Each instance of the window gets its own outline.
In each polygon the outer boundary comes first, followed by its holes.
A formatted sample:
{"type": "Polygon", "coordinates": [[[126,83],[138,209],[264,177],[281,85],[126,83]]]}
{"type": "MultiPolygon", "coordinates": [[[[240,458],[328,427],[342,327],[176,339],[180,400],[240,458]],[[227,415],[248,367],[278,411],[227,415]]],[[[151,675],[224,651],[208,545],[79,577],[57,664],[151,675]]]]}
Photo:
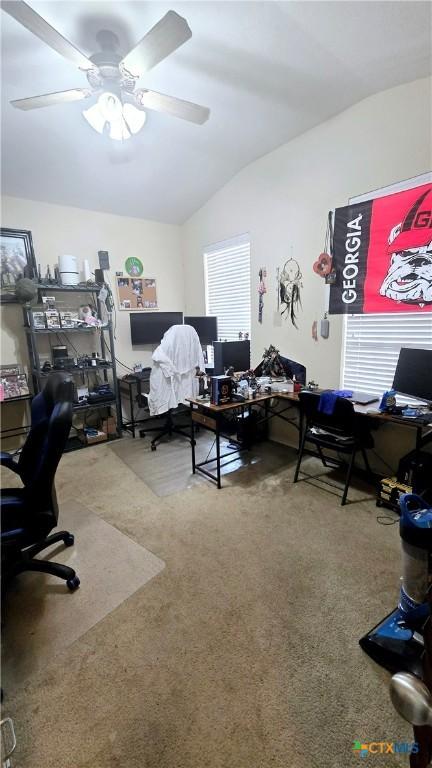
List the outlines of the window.
{"type": "MultiPolygon", "coordinates": [[[[381,396],[383,392],[391,388],[400,348],[405,347],[432,349],[432,312],[400,313],[349,315],[345,317],[343,358],[342,363],[342,387],[370,393],[381,396]]],[[[403,402],[408,402],[405,396],[403,402]]]]}
{"type": "Polygon", "coordinates": [[[218,319],[218,339],[232,341],[239,339],[239,331],[250,334],[251,328],[251,296],[250,273],[250,242],[249,235],[243,235],[209,246],[204,249],[204,260],[206,295],[206,315],[216,315],[218,319]]]}

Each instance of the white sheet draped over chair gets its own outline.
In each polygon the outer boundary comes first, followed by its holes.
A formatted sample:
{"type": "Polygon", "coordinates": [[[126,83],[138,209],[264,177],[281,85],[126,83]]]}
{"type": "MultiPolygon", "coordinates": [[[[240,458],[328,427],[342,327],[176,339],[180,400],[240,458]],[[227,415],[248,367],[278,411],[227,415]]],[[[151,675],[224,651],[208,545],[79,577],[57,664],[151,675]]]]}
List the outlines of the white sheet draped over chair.
{"type": "Polygon", "coordinates": [[[205,363],[201,346],[197,332],[192,326],[184,325],[173,325],[164,335],[160,344],[153,354],[153,366],[150,379],[150,391],[148,397],[150,415],[159,415],[165,413],[181,404],[187,404],[186,397],[196,397],[199,392],[199,380],[195,373],[197,367],[203,372],[205,363]]]}

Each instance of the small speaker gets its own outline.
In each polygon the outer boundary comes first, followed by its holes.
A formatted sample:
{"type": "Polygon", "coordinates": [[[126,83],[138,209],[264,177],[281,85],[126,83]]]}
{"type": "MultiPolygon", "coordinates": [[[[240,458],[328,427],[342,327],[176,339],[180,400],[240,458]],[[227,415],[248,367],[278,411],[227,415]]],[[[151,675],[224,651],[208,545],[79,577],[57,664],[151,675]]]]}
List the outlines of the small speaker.
{"type": "Polygon", "coordinates": [[[103,285],[105,281],[104,280],[104,274],[103,269],[100,269],[96,268],[95,271],[95,282],[99,285],[103,285]]]}
{"type": "Polygon", "coordinates": [[[109,255],[108,251],[98,251],[99,262],[99,266],[101,270],[109,270],[110,268],[109,259],[109,255]]]}

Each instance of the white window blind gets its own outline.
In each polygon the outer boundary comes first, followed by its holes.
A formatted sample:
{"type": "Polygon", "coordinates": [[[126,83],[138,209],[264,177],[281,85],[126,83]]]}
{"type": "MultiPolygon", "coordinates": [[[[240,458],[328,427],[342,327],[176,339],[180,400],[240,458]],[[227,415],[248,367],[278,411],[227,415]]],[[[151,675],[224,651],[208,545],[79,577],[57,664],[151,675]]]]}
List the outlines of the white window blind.
{"type": "Polygon", "coordinates": [[[206,291],[206,311],[208,315],[216,315],[218,319],[218,339],[232,341],[239,339],[239,331],[250,334],[251,328],[251,295],[250,272],[250,242],[249,235],[243,235],[209,246],[204,249],[204,260],[206,291]]]}
{"type": "MultiPolygon", "coordinates": [[[[401,347],[432,349],[432,313],[412,313],[370,314],[345,316],[343,357],[342,366],[342,387],[349,389],[371,393],[380,397],[383,392],[391,388],[398,358],[401,347]]],[[[405,396],[403,402],[408,402],[405,396]]]]}

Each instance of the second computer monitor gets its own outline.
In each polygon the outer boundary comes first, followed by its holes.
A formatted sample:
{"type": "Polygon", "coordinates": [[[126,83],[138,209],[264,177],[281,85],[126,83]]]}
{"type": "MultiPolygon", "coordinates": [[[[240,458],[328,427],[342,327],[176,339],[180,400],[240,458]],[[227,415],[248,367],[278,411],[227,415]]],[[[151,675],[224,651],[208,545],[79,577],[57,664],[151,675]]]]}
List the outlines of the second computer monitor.
{"type": "Polygon", "coordinates": [[[191,326],[196,330],[202,345],[209,345],[216,341],[218,337],[217,334],[217,317],[213,316],[184,316],[184,323],[191,326]]]}
{"type": "Polygon", "coordinates": [[[232,367],[237,372],[243,372],[250,369],[250,340],[237,341],[215,342],[214,347],[214,375],[223,375],[227,369],[232,367]]]}
{"type": "Polygon", "coordinates": [[[130,312],[131,341],[132,345],[146,345],[159,344],[164,334],[171,326],[183,323],[183,314],[179,312],[130,312]]]}
{"type": "Polygon", "coordinates": [[[393,382],[393,387],[396,391],[409,396],[430,402],[432,402],[432,350],[424,349],[401,348],[393,382]]]}

